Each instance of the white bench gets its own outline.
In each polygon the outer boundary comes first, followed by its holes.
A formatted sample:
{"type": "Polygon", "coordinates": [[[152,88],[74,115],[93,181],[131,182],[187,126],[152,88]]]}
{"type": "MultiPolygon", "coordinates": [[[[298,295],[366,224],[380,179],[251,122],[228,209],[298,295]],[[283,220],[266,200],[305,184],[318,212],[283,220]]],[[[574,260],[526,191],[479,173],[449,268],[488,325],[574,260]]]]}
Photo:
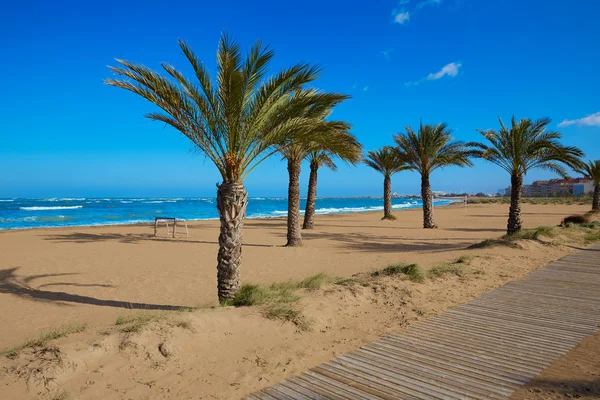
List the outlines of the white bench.
{"type": "Polygon", "coordinates": [[[158,224],[164,222],[167,228],[167,234],[169,234],[169,221],[173,222],[172,223],[172,237],[175,238],[176,234],[176,227],[178,222],[183,222],[185,227],[185,231],[186,237],[189,237],[189,233],[186,220],[184,219],[169,217],[155,217],[154,232],[154,236],[157,236],[157,232],[158,224]]]}

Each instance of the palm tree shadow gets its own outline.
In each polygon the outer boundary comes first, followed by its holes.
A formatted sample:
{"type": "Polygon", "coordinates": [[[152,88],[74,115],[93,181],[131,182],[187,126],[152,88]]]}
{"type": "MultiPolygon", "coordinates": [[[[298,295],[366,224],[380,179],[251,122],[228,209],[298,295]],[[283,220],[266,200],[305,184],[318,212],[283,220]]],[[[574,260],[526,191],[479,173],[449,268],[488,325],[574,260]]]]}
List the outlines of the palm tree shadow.
{"type": "MultiPolygon", "coordinates": [[[[0,294],[8,294],[32,301],[47,302],[52,302],[62,306],[68,306],[74,303],[94,305],[98,306],[130,309],[153,310],[160,310],[169,311],[180,310],[183,306],[153,304],[111,300],[105,300],[87,296],[72,294],[64,292],[43,290],[37,289],[30,286],[31,282],[37,279],[48,277],[75,275],[75,273],[66,273],[34,275],[22,277],[15,275],[19,267],[0,270],[0,294]]],[[[58,285],[64,285],[84,287],[113,287],[112,285],[100,284],[83,284],[58,282],[38,286],[43,287],[58,285]]]]}
{"type": "Polygon", "coordinates": [[[371,252],[405,252],[422,251],[439,252],[465,249],[473,242],[466,239],[459,238],[439,239],[435,242],[425,238],[411,238],[410,241],[391,236],[374,235],[346,232],[348,233],[329,233],[313,231],[305,234],[307,239],[326,239],[337,242],[341,248],[354,251],[371,252]]]}
{"type": "MultiPolygon", "coordinates": [[[[218,245],[218,241],[209,241],[195,240],[188,238],[174,238],[162,236],[155,236],[152,234],[136,234],[130,233],[126,234],[114,233],[95,233],[73,232],[74,233],[51,234],[44,234],[46,240],[57,242],[85,244],[106,241],[114,241],[127,244],[137,244],[146,241],[153,241],[173,243],[208,244],[218,245]]],[[[272,247],[271,245],[263,244],[244,243],[243,246],[250,247],[272,247]]]]}

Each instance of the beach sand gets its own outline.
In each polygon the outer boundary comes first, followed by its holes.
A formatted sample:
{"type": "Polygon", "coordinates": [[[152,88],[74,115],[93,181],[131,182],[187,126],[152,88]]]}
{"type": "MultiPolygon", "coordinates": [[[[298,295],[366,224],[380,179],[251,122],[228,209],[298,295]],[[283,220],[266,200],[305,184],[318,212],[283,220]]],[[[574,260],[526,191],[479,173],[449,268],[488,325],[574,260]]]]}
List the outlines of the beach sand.
{"type": "MultiPolygon", "coordinates": [[[[393,263],[417,263],[425,268],[466,255],[474,256],[467,276],[428,280],[424,285],[385,277],[373,287],[334,287],[307,293],[301,302],[303,313],[311,320],[311,330],[301,331],[291,323],[267,320],[254,308],[215,308],[185,313],[168,310],[216,303],[216,265],[218,221],[189,222],[190,238],[180,238],[154,237],[151,225],[63,228],[0,232],[0,306],[3,310],[0,328],[0,349],[17,345],[41,332],[68,323],[87,323],[87,331],[56,341],[62,355],[61,366],[54,368],[48,384],[45,375],[28,381],[14,377],[35,369],[36,357],[19,356],[17,360],[0,360],[6,368],[0,379],[8,398],[49,398],[62,390],[74,398],[235,398],[310,367],[420,319],[431,316],[547,264],[576,249],[566,246],[547,246],[529,241],[520,248],[496,247],[472,250],[467,246],[505,233],[508,205],[485,204],[468,206],[456,205],[435,208],[436,230],[422,230],[422,210],[396,211],[397,221],[381,221],[379,213],[317,216],[314,231],[303,231],[304,247],[285,249],[285,219],[245,220],[242,277],[243,283],[265,283],[299,280],[323,271],[330,276],[346,277],[379,269],[393,263]],[[113,331],[116,317],[137,313],[135,308],[169,314],[168,318],[187,321],[192,329],[183,329],[168,323],[161,323],[129,336],[113,331]],[[166,342],[174,354],[165,358],[157,349],[166,342]]],[[[563,217],[586,212],[590,206],[523,204],[524,228],[559,224],[563,217]]]]}

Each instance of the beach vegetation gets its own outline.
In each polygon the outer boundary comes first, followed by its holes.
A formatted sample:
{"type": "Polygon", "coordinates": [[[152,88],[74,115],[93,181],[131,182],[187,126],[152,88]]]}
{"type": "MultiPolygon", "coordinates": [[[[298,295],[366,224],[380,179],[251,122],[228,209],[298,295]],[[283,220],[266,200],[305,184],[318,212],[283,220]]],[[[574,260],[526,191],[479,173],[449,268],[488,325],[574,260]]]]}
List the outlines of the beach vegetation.
{"type": "Polygon", "coordinates": [[[453,275],[459,277],[463,277],[465,273],[463,265],[455,263],[446,263],[444,264],[437,265],[428,270],[427,275],[433,278],[437,278],[449,275],[453,275]]]}
{"type": "Polygon", "coordinates": [[[423,208],[423,227],[428,229],[437,227],[434,220],[430,177],[431,173],[438,169],[450,166],[469,167],[473,165],[470,159],[474,154],[470,146],[472,144],[452,140],[451,131],[445,123],[440,123],[436,125],[425,125],[421,123],[416,133],[409,125],[405,127],[405,133],[400,133],[394,136],[394,140],[401,159],[406,164],[407,169],[418,172],[421,176],[421,193],[423,208]]]}
{"type": "Polygon", "coordinates": [[[222,34],[217,50],[216,79],[212,79],[205,65],[186,42],[179,40],[179,46],[195,75],[193,81],[170,64],[162,63],[162,74],[141,64],[117,59],[118,66],[109,67],[116,77],[105,80],[106,84],[130,91],[158,106],[159,110],[146,114],[146,118],[163,123],[179,131],[191,141],[196,149],[218,169],[222,180],[217,186],[217,207],[220,219],[219,249],[217,259],[218,298],[222,301],[234,299],[240,288],[240,270],[242,251],[242,220],[245,216],[248,198],[244,183],[248,175],[263,161],[293,143],[314,141],[321,142],[321,138],[332,133],[347,130],[348,124],[338,121],[325,121],[324,116],[336,105],[349,97],[345,95],[303,88],[316,80],[320,71],[319,67],[307,64],[294,65],[268,77],[267,72],[275,53],[259,41],[255,43],[244,58],[239,45],[227,35],[222,34]]]}
{"type": "Polygon", "coordinates": [[[566,226],[569,224],[586,224],[590,222],[590,217],[586,215],[570,215],[572,216],[565,217],[561,222],[561,226],[566,226]]]}
{"type": "Polygon", "coordinates": [[[67,324],[43,333],[39,336],[35,338],[29,339],[20,345],[0,352],[0,354],[12,359],[17,356],[19,352],[27,348],[35,348],[47,346],[49,342],[54,340],[85,331],[88,326],[84,322],[79,324],[67,324]]]}
{"type": "Polygon", "coordinates": [[[453,263],[458,264],[468,264],[472,261],[473,257],[474,256],[466,255],[462,255],[453,263]]]}
{"type": "Polygon", "coordinates": [[[116,320],[115,323],[116,326],[120,326],[119,331],[123,333],[134,333],[139,332],[147,325],[151,322],[155,321],[165,316],[163,314],[149,313],[140,313],[136,314],[119,315],[116,320]]]}
{"type": "Polygon", "coordinates": [[[371,274],[372,277],[391,276],[395,275],[402,274],[407,276],[409,280],[420,283],[425,280],[425,274],[423,270],[416,264],[395,264],[373,272],[371,274]]]}
{"type": "Polygon", "coordinates": [[[392,213],[392,189],[391,176],[398,172],[408,169],[408,167],[404,161],[399,157],[399,154],[393,147],[385,146],[380,149],[369,151],[364,159],[364,163],[375,170],[381,173],[384,177],[383,193],[384,195],[384,215],[382,220],[394,220],[396,219],[392,213]]]}
{"type": "Polygon", "coordinates": [[[522,229],[521,202],[523,178],[527,172],[533,169],[544,169],[566,177],[567,173],[566,166],[577,170],[582,168],[581,158],[584,154],[579,148],[571,146],[565,146],[560,143],[562,136],[559,132],[546,129],[552,119],[544,118],[533,121],[525,117],[517,122],[513,115],[510,127],[507,127],[499,117],[500,129],[478,130],[490,144],[477,143],[478,156],[500,167],[509,173],[511,178],[511,196],[507,229],[507,234],[512,235],[522,229]]]}

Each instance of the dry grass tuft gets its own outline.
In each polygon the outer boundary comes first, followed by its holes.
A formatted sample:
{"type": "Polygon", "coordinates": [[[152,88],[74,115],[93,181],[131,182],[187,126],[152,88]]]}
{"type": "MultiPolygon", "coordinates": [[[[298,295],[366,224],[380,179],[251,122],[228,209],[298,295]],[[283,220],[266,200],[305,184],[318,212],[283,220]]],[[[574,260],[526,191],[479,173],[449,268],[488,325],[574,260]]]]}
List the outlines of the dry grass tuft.
{"type": "Polygon", "coordinates": [[[123,333],[133,333],[140,332],[146,325],[163,317],[163,315],[159,314],[150,314],[145,313],[143,314],[137,314],[121,315],[117,317],[115,324],[117,326],[123,326],[118,330],[123,333]]]}
{"type": "Polygon", "coordinates": [[[371,277],[390,276],[401,274],[406,275],[411,281],[418,282],[423,282],[425,279],[425,274],[421,268],[416,264],[398,264],[394,265],[391,265],[381,270],[375,271],[371,273],[371,277]]]}
{"type": "Polygon", "coordinates": [[[87,328],[87,324],[68,324],[44,333],[36,338],[27,340],[27,341],[20,345],[1,352],[0,355],[3,355],[9,358],[14,358],[18,356],[19,352],[27,348],[41,348],[46,346],[51,341],[73,334],[82,332],[87,328]]]}
{"type": "Polygon", "coordinates": [[[463,265],[454,263],[452,264],[442,264],[435,266],[428,271],[428,276],[433,278],[437,278],[449,275],[454,275],[458,277],[464,277],[465,273],[463,265]]]}

